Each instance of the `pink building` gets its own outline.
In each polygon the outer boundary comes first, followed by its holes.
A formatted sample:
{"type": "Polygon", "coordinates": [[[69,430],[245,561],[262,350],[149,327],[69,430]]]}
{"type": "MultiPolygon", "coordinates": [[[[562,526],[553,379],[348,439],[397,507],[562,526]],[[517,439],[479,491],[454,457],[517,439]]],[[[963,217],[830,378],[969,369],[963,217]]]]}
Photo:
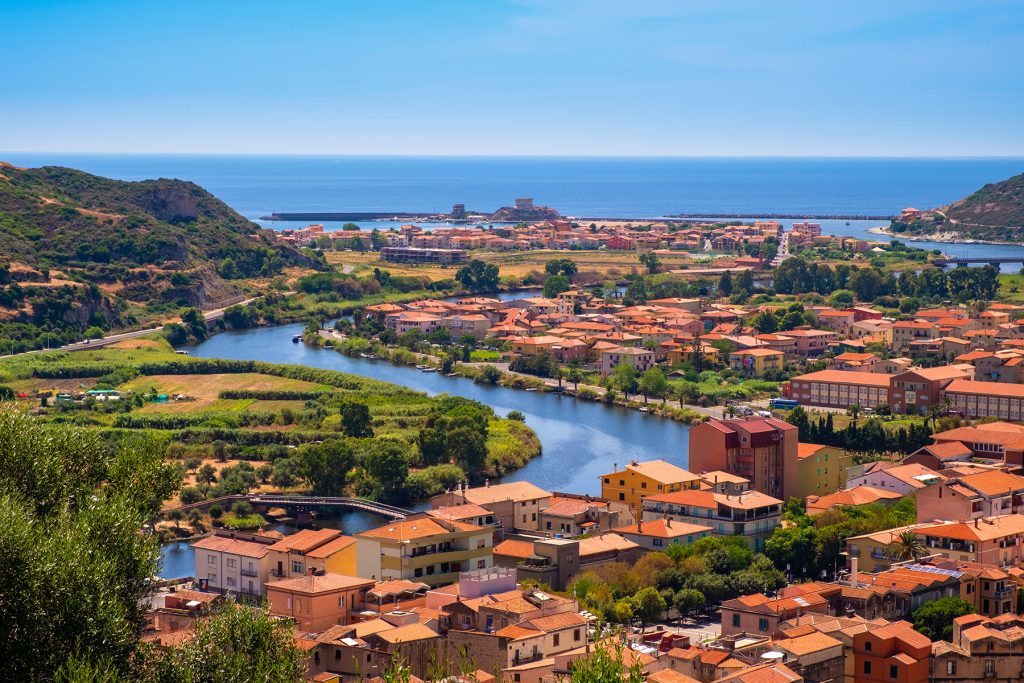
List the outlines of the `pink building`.
{"type": "Polygon", "coordinates": [[[302,577],[272,582],[267,585],[267,600],[272,614],[295,619],[297,630],[308,632],[322,632],[335,625],[346,625],[350,623],[350,615],[364,609],[366,592],[375,586],[376,580],[327,573],[323,574],[310,574],[302,577]]]}

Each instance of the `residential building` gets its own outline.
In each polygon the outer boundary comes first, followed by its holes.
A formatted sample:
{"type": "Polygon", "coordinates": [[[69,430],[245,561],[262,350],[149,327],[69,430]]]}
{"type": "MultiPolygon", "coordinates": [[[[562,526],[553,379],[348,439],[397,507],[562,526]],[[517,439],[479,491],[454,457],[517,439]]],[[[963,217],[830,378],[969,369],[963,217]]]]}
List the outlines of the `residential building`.
{"type": "Polygon", "coordinates": [[[335,625],[345,625],[351,622],[351,616],[364,609],[366,592],[375,586],[376,580],[331,573],[310,573],[304,576],[271,582],[267,586],[267,601],[272,614],[293,619],[299,632],[322,632],[335,625]]]}
{"type": "Polygon", "coordinates": [[[632,368],[639,374],[655,366],[655,352],[647,349],[622,346],[613,346],[612,348],[604,349],[601,353],[601,372],[603,376],[610,376],[618,365],[625,365],[632,368]]]}
{"type": "Polygon", "coordinates": [[[356,534],[358,576],[382,580],[399,579],[421,582],[431,586],[441,585],[453,582],[461,571],[483,569],[492,566],[493,529],[463,522],[436,519],[422,513],[356,534]]]}
{"type": "Polygon", "coordinates": [[[952,643],[936,642],[933,646],[930,666],[929,683],[967,683],[973,681],[1024,681],[1024,618],[1008,615],[991,618],[978,614],[969,614],[954,619],[952,643]]]}
{"type": "Polygon", "coordinates": [[[938,328],[934,323],[922,320],[913,320],[909,321],[899,321],[893,324],[892,328],[893,338],[893,348],[898,351],[902,351],[908,348],[911,342],[922,340],[929,340],[938,336],[938,328]]]}
{"type": "Polygon", "coordinates": [[[830,494],[840,490],[846,485],[846,469],[853,464],[853,455],[842,448],[798,442],[795,469],[796,473],[786,491],[788,496],[802,499],[812,495],[819,496],[830,494]]]}
{"type": "Polygon", "coordinates": [[[380,249],[380,260],[401,263],[422,263],[453,264],[462,263],[467,260],[467,252],[461,249],[427,248],[403,246],[385,246],[380,249]]]}
{"type": "Polygon", "coordinates": [[[490,511],[498,525],[507,531],[518,529],[536,531],[540,530],[539,516],[542,509],[549,507],[552,494],[528,482],[523,481],[469,488],[461,487],[457,490],[438,495],[431,499],[433,509],[470,503],[490,511]]]}
{"type": "Polygon", "coordinates": [[[936,444],[959,444],[968,448],[973,457],[1004,462],[1019,467],[1024,464],[1024,426],[1000,421],[965,427],[960,427],[931,435],[936,444]]]}
{"type": "Polygon", "coordinates": [[[255,535],[214,533],[191,543],[195,561],[195,579],[201,590],[250,596],[262,596],[271,574],[270,546],[276,539],[259,537],[255,535]]]}
{"type": "Polygon", "coordinates": [[[673,543],[678,543],[686,545],[706,536],[711,535],[713,531],[712,527],[704,524],[694,524],[682,522],[674,522],[669,517],[650,521],[640,521],[635,524],[614,529],[615,532],[627,540],[637,544],[644,550],[662,550],[673,543]]]}
{"type": "Polygon", "coordinates": [[[904,495],[896,491],[877,488],[866,485],[862,485],[842,490],[831,494],[819,496],[815,495],[806,495],[806,510],[808,515],[812,516],[839,507],[854,507],[879,503],[892,503],[902,499],[904,495]]]}
{"type": "Polygon", "coordinates": [[[643,497],[657,494],[698,488],[701,482],[700,476],[660,459],[642,462],[633,460],[620,471],[616,462],[612,473],[600,475],[601,487],[601,497],[611,501],[624,502],[637,512],[637,518],[642,508],[643,497]]]}
{"type": "Polygon", "coordinates": [[[795,354],[807,357],[818,357],[826,351],[830,343],[837,341],[838,337],[834,331],[818,330],[803,327],[785,331],[784,335],[795,340],[795,354]]]}
{"type": "Polygon", "coordinates": [[[667,520],[710,527],[713,535],[744,537],[753,550],[762,551],[765,541],[780,524],[782,501],[757,491],[741,491],[737,495],[704,490],[686,490],[677,492],[650,496],[643,501],[643,516],[644,524],[667,520]]]}
{"type": "Polygon", "coordinates": [[[550,505],[540,512],[540,532],[550,534],[571,537],[599,531],[608,531],[614,528],[634,521],[634,515],[625,503],[616,504],[611,501],[584,496],[559,494],[552,497],[550,505]]]}
{"type": "Polygon", "coordinates": [[[792,472],[789,477],[795,477],[795,464],[797,460],[797,428],[783,421],[773,418],[749,417],[748,418],[719,420],[713,419],[695,426],[689,432],[690,465],[698,472],[719,470],[748,479],[752,488],[773,497],[786,500],[791,483],[787,478],[787,466],[792,472]]]}
{"type": "Polygon", "coordinates": [[[941,471],[947,467],[955,464],[969,461],[973,456],[972,450],[960,441],[948,441],[925,445],[902,460],[902,464],[916,463],[937,471],[941,471]]]}
{"type": "Polygon", "coordinates": [[[805,595],[792,598],[771,598],[762,594],[754,594],[723,601],[721,605],[721,632],[723,636],[743,633],[765,635],[774,638],[781,630],[780,625],[787,620],[803,615],[813,613],[826,615],[830,613],[828,600],[815,593],[810,593],[805,595]]]}
{"type": "Polygon", "coordinates": [[[729,364],[731,369],[740,372],[749,377],[762,378],[769,372],[778,372],[783,369],[784,353],[778,350],[758,347],[733,352],[729,354],[729,364]]]}
{"type": "Polygon", "coordinates": [[[929,658],[931,654],[932,644],[928,638],[913,629],[909,622],[897,621],[885,626],[874,628],[857,634],[853,637],[854,683],[870,683],[896,681],[900,683],[928,683],[929,658]]]}
{"type": "Polygon", "coordinates": [[[356,571],[356,557],[355,538],[343,535],[339,530],[329,529],[314,530],[304,529],[286,536],[269,547],[270,553],[271,576],[275,579],[301,577],[307,575],[311,570],[353,576],[356,571]]]}
{"type": "Polygon", "coordinates": [[[971,521],[978,518],[1017,513],[1024,505],[1024,477],[999,470],[993,470],[970,475],[954,477],[934,483],[916,491],[917,521],[922,522],[938,520],[971,521]]]}
{"type": "Polygon", "coordinates": [[[904,495],[918,491],[933,483],[944,481],[946,477],[922,465],[916,464],[903,464],[884,468],[877,468],[859,476],[848,477],[847,487],[851,488],[865,485],[886,490],[892,490],[904,495]]]}

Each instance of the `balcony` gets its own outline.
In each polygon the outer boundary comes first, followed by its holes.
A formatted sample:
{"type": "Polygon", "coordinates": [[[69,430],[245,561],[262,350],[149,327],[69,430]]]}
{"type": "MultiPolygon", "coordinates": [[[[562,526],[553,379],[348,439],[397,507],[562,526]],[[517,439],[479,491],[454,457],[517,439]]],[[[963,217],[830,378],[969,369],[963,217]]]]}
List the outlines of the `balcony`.
{"type": "Polygon", "coordinates": [[[257,570],[253,569],[240,569],[240,575],[248,577],[258,577],[259,575],[257,570]]]}
{"type": "Polygon", "coordinates": [[[1016,589],[1012,587],[1008,587],[1003,589],[998,589],[993,592],[994,599],[999,600],[1007,599],[1013,597],[1016,591],[1016,589]]]}
{"type": "Polygon", "coordinates": [[[517,655],[510,661],[510,665],[513,667],[538,661],[543,658],[543,653],[539,652],[532,653],[534,654],[521,657],[517,655]]]}

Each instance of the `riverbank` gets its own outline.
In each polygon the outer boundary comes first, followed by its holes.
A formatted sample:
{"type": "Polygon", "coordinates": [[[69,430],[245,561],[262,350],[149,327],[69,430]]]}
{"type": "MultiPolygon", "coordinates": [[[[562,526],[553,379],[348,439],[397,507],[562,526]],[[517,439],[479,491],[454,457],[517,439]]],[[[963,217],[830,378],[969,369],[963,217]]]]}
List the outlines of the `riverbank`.
{"type": "Polygon", "coordinates": [[[1021,243],[1002,241],[993,241],[970,238],[963,238],[957,231],[948,231],[926,235],[915,235],[903,233],[896,233],[885,227],[880,226],[866,229],[868,233],[905,241],[915,241],[954,244],[970,244],[1004,246],[1021,246],[1021,243]]]}

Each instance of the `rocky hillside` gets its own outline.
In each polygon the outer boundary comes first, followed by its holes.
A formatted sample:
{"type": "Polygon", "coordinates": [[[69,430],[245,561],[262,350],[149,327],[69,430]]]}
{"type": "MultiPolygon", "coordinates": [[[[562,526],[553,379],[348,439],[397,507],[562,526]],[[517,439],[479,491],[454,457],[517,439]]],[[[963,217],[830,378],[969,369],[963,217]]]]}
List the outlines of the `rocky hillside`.
{"type": "Polygon", "coordinates": [[[1024,173],[999,182],[988,184],[965,198],[934,210],[925,212],[921,219],[910,223],[893,222],[893,231],[911,234],[922,234],[941,233],[955,234],[958,238],[1003,241],[1024,241],[1024,173]]]}
{"type": "Polygon", "coordinates": [[[62,167],[23,169],[0,163],[0,347],[6,337],[34,346],[34,338],[48,332],[65,341],[93,326],[104,330],[132,323],[134,315],[160,314],[186,305],[199,306],[240,294],[242,279],[273,277],[289,265],[316,266],[316,260],[280,242],[196,184],[179,180],[117,181],[62,167]]]}

